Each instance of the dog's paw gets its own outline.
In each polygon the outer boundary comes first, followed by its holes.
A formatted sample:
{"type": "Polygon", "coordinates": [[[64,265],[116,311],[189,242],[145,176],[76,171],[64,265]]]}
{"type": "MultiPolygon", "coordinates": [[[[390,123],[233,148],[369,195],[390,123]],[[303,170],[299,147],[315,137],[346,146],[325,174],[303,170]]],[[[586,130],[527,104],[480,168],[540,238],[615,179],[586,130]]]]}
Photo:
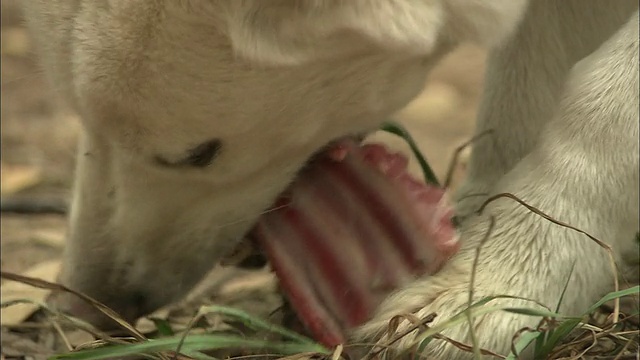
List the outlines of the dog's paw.
{"type": "MultiPolygon", "coordinates": [[[[464,280],[469,274],[459,269],[449,268],[434,279],[424,279],[398,292],[383,304],[374,318],[355,332],[353,342],[366,345],[367,353],[376,354],[385,359],[419,357],[439,359],[471,359],[474,355],[472,351],[473,342],[468,320],[464,312],[469,306],[469,282],[464,280]],[[428,332],[436,335],[432,339],[428,332]],[[452,285],[446,285],[450,280],[452,285]]],[[[514,335],[522,328],[535,326],[535,322],[512,313],[496,311],[473,318],[474,332],[477,344],[483,353],[491,352],[505,355],[509,353],[514,335]]],[[[498,299],[478,308],[479,312],[493,307],[536,308],[524,300],[508,299],[498,299]]],[[[508,289],[476,288],[474,302],[494,294],[494,289],[507,294],[508,289]]]]}
{"type": "MultiPolygon", "coordinates": [[[[490,352],[505,355],[510,352],[513,340],[519,329],[535,326],[538,320],[498,310],[481,315],[486,310],[498,308],[530,308],[539,309],[540,305],[524,300],[509,298],[495,299],[479,307],[474,307],[473,330],[472,334],[465,310],[469,309],[470,269],[461,258],[457,264],[453,264],[434,277],[420,280],[396,293],[384,302],[373,319],[356,331],[354,335],[355,343],[376,345],[367,347],[367,352],[377,354],[386,359],[417,357],[452,360],[473,358],[472,348],[474,335],[476,344],[485,355],[490,352]]],[[[484,283],[474,286],[472,303],[500,294],[515,294],[507,282],[484,283]]]]}
{"type": "Polygon", "coordinates": [[[608,271],[606,253],[585,236],[547,221],[510,199],[500,199],[488,206],[483,215],[475,215],[466,221],[462,229],[462,248],[438,274],[424,277],[401,289],[386,299],[369,322],[357,329],[353,335],[354,343],[377,345],[368,347],[367,351],[381,354],[383,358],[395,358],[398,354],[417,355],[438,359],[471,359],[474,355],[470,350],[474,342],[482,351],[508,355],[521,329],[536,327],[542,318],[503,310],[507,308],[522,308],[555,311],[561,302],[560,311],[569,315],[580,314],[612,285],[613,275],[608,271]],[[421,322],[425,322],[434,316],[433,321],[428,323],[429,332],[438,334],[428,342],[421,342],[425,327],[421,322]],[[483,303],[473,307],[473,327],[471,332],[466,311],[471,303],[483,303]]]}

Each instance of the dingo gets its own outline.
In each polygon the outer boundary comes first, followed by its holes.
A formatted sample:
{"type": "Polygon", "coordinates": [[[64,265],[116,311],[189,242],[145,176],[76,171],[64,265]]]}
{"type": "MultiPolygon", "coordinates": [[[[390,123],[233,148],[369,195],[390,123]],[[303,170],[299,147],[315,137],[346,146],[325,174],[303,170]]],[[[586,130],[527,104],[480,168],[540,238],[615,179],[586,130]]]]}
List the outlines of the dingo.
{"type": "MultiPolygon", "coordinates": [[[[491,194],[510,192],[552,216],[605,240],[618,258],[636,250],[633,238],[639,227],[638,62],[638,6],[636,0],[537,0],[445,0],[301,0],[24,0],[26,15],[49,78],[82,117],[83,124],[62,282],[108,304],[131,319],[181,297],[222,256],[231,250],[314,152],[336,138],[372,130],[420,92],[429,68],[459,42],[473,41],[491,48],[484,95],[476,131],[493,130],[493,135],[475,144],[467,178],[458,195],[458,213],[465,218],[460,231],[462,248],[438,274],[420,279],[388,296],[370,320],[351,334],[359,340],[380,341],[391,316],[420,309],[419,316],[435,312],[443,320],[466,308],[472,261],[493,214],[496,227],[480,253],[474,291],[476,300],[493,294],[507,294],[534,299],[554,309],[568,283],[560,311],[577,315],[614,286],[606,252],[583,235],[541,219],[508,198],[492,203],[483,216],[468,216],[491,194]]],[[[508,354],[513,333],[526,326],[534,327],[539,319],[501,311],[478,318],[475,327],[480,347],[508,354]]],[[[441,359],[465,359],[471,356],[444,342],[433,341],[424,352],[441,359]]],[[[467,323],[444,331],[445,335],[470,344],[467,323]]],[[[516,299],[503,299],[495,303],[515,307],[535,305],[516,299]]],[[[406,337],[395,345],[408,346],[412,337],[406,337]]]]}

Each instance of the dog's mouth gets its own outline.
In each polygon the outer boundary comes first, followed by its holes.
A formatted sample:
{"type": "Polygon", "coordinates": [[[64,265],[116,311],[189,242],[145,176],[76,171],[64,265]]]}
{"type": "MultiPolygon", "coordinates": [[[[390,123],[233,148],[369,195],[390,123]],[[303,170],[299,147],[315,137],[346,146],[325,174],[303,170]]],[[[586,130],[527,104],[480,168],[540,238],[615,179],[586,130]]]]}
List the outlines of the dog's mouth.
{"type": "Polygon", "coordinates": [[[262,216],[248,237],[261,248],[278,278],[282,290],[302,322],[317,340],[332,347],[344,341],[346,332],[367,320],[386,295],[417,276],[435,273],[459,247],[457,235],[451,221],[453,212],[443,189],[418,180],[408,173],[408,161],[405,156],[390,151],[382,144],[361,144],[350,137],[332,143],[313,157],[288,189],[278,198],[273,207],[262,216]]]}

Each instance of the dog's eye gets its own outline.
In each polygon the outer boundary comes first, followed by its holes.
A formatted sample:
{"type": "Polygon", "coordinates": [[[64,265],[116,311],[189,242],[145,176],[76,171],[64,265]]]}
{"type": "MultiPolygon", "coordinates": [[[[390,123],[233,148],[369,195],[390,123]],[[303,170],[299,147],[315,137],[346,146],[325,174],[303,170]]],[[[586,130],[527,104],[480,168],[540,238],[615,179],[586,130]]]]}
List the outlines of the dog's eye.
{"type": "Polygon", "coordinates": [[[201,168],[209,166],[220,152],[222,145],[221,141],[218,139],[212,139],[197,146],[188,151],[186,157],[177,161],[171,161],[159,156],[156,157],[156,161],[161,165],[171,167],[194,167],[201,168]]]}

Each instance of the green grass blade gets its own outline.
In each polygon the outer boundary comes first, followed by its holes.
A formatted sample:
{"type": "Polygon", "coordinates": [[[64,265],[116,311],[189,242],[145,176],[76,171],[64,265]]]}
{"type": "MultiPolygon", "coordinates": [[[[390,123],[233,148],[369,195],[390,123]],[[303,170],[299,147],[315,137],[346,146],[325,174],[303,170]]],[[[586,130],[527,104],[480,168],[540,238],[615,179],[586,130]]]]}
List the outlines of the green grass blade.
{"type": "MultiPolygon", "coordinates": [[[[308,344],[316,346],[320,346],[313,340],[283,327],[270,323],[238,309],[214,305],[204,306],[199,310],[199,314],[216,313],[225,315],[239,320],[248,327],[254,330],[263,330],[281,335],[282,336],[287,339],[298,342],[302,344],[308,344]]],[[[329,352],[326,348],[323,350],[329,352]]]]}
{"type": "MultiPolygon", "coordinates": [[[[206,334],[207,335],[192,335],[185,337],[180,350],[191,354],[205,350],[228,349],[260,350],[271,351],[280,355],[291,355],[306,352],[329,354],[322,346],[314,344],[301,344],[263,340],[248,339],[238,336],[226,336],[206,334]]],[[[82,360],[95,360],[134,355],[154,353],[165,351],[174,351],[181,342],[181,337],[171,337],[130,344],[118,344],[95,349],[90,349],[53,356],[51,360],[65,359],[82,360]]]]}
{"type": "MultiPolygon", "coordinates": [[[[516,351],[516,354],[513,353],[513,350],[504,360],[517,360],[518,358],[517,354],[521,354],[523,350],[529,346],[532,342],[539,338],[542,333],[538,331],[528,332],[522,333],[520,337],[514,346],[516,351]]],[[[539,357],[535,357],[536,359],[539,357]]]]}
{"type": "Polygon", "coordinates": [[[197,360],[220,360],[219,358],[213,357],[197,351],[185,351],[181,350],[181,353],[187,356],[197,360]]]}
{"type": "Polygon", "coordinates": [[[606,295],[600,300],[589,308],[585,314],[586,315],[591,313],[607,302],[618,298],[630,295],[637,294],[640,290],[640,286],[635,286],[633,287],[615,292],[612,292],[606,295]]]}
{"type": "MultiPolygon", "coordinates": [[[[553,329],[543,333],[539,333],[535,337],[536,341],[535,358],[546,358],[556,346],[572,332],[577,327],[581,324],[583,318],[566,317],[563,322],[553,329]],[[541,339],[541,335],[545,335],[541,339]]],[[[588,311],[583,314],[583,317],[591,313],[605,303],[614,299],[636,293],[640,290],[640,285],[632,288],[616,292],[609,293],[600,300],[590,307],[588,311]]],[[[529,309],[504,309],[508,311],[528,315],[543,316],[557,318],[564,317],[557,312],[552,312],[529,309]]],[[[529,336],[534,340],[533,335],[529,336]]]]}
{"type": "Polygon", "coordinates": [[[559,299],[555,309],[556,312],[559,312],[560,308],[570,281],[575,267],[575,261],[573,261],[571,268],[569,272],[569,275],[566,282],[565,283],[559,299]]]}
{"type": "Polygon", "coordinates": [[[420,151],[417,145],[407,130],[399,124],[394,122],[387,122],[382,125],[381,130],[389,133],[393,134],[402,138],[407,142],[411,149],[411,150],[418,161],[422,169],[425,179],[427,183],[432,185],[439,186],[440,185],[435,174],[429,165],[427,161],[420,151]]]}
{"type": "Polygon", "coordinates": [[[536,354],[541,354],[539,355],[545,357],[567,336],[581,323],[581,319],[572,318],[566,320],[556,327],[543,343],[537,350],[536,354]]]}
{"type": "Polygon", "coordinates": [[[556,312],[549,311],[537,309],[525,308],[504,308],[503,311],[522,315],[533,316],[545,317],[558,318],[564,318],[566,317],[556,312]]]}
{"type": "Polygon", "coordinates": [[[160,336],[171,336],[175,335],[170,323],[167,320],[159,318],[154,317],[150,317],[149,320],[153,322],[160,336]]]}
{"type": "Polygon", "coordinates": [[[502,299],[507,299],[520,300],[528,302],[532,302],[542,306],[544,306],[534,300],[522,297],[509,295],[493,295],[491,296],[487,296],[477,301],[465,310],[461,311],[452,317],[456,317],[462,315],[467,309],[471,309],[483,306],[484,305],[493,300],[502,299]]]}
{"type": "Polygon", "coordinates": [[[433,338],[431,337],[429,337],[421,341],[417,348],[417,354],[422,354],[425,350],[429,343],[431,343],[431,342],[433,338]]]}
{"type": "MultiPolygon", "coordinates": [[[[432,336],[448,328],[467,322],[468,320],[466,313],[464,311],[447,320],[437,324],[429,328],[423,332],[418,335],[416,341],[416,345],[420,348],[422,347],[421,343],[425,340],[429,339],[432,336]]],[[[508,307],[504,306],[494,306],[490,307],[486,307],[470,308],[472,319],[478,316],[485,315],[491,313],[508,309],[508,307]]]]}
{"type": "MultiPolygon", "coordinates": [[[[535,346],[535,354],[538,354],[543,351],[543,346],[547,343],[549,339],[554,333],[554,329],[551,329],[545,332],[544,332],[542,337],[537,339],[535,346]]],[[[565,283],[561,294],[555,309],[555,312],[559,313],[561,305],[569,285],[573,272],[575,268],[575,261],[574,261],[571,268],[569,272],[569,277],[568,275],[567,280],[565,283]]]]}
{"type": "MultiPolygon", "coordinates": [[[[458,313],[447,320],[437,324],[418,335],[415,342],[418,350],[426,347],[425,341],[431,341],[431,337],[445,329],[458,325],[468,321],[466,311],[470,309],[472,318],[483,315],[499,311],[506,311],[531,316],[545,316],[554,315],[554,317],[560,315],[550,311],[516,308],[502,305],[494,306],[484,306],[492,300],[501,299],[510,299],[521,300],[535,303],[541,306],[542,305],[533,300],[517,296],[503,295],[486,296],[466,309],[458,313]]],[[[406,350],[401,354],[406,355],[406,350]]]]}
{"type": "MultiPolygon", "coordinates": [[[[188,351],[180,350],[180,354],[185,355],[196,360],[220,360],[220,359],[206,354],[199,351],[188,351]]],[[[174,359],[169,358],[172,360],[174,359]]]]}

